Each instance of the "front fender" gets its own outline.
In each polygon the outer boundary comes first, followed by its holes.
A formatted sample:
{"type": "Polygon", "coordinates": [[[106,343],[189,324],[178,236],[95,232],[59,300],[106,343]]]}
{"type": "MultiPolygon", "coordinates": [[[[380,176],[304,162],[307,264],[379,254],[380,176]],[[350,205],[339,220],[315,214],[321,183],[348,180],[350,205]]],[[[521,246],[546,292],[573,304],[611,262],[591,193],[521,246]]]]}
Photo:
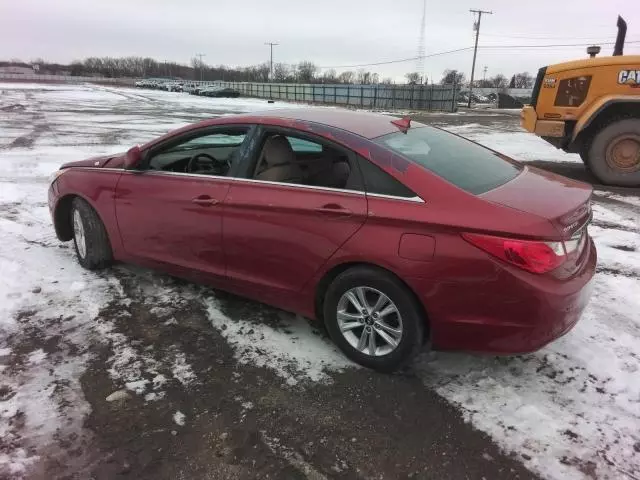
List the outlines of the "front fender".
{"type": "Polygon", "coordinates": [[[114,255],[117,259],[122,251],[122,244],[115,214],[115,194],[117,183],[123,170],[121,169],[76,167],[72,167],[56,180],[56,197],[52,212],[55,220],[57,211],[62,205],[60,200],[77,196],[87,201],[97,213],[104,225],[108,235],[114,255]]]}

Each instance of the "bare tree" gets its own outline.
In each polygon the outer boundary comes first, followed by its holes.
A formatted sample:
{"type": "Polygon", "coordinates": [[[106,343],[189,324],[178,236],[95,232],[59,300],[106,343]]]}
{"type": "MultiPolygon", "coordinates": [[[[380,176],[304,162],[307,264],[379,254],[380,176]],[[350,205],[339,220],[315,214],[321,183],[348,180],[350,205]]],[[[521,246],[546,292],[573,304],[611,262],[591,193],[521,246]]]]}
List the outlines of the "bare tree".
{"type": "Polygon", "coordinates": [[[274,70],[273,77],[276,82],[284,82],[289,81],[292,73],[291,68],[288,64],[282,63],[274,63],[274,70]]]}
{"type": "Polygon", "coordinates": [[[490,79],[491,83],[494,88],[507,88],[507,87],[509,83],[508,79],[503,75],[502,74],[498,74],[496,75],[490,79]]]}
{"type": "Polygon", "coordinates": [[[301,61],[297,66],[297,80],[302,83],[312,83],[319,68],[313,63],[309,61],[301,61]]]}
{"type": "Polygon", "coordinates": [[[532,88],[534,83],[534,79],[532,75],[527,72],[522,72],[514,75],[515,80],[514,83],[515,84],[514,88],[532,88]]]}
{"type": "Polygon", "coordinates": [[[335,69],[330,69],[328,70],[327,70],[323,73],[322,78],[323,83],[338,83],[338,79],[337,74],[335,69]]]}
{"type": "Polygon", "coordinates": [[[356,74],[352,71],[346,71],[341,73],[338,77],[339,82],[341,83],[348,84],[353,83],[354,78],[356,74]]]}
{"type": "Polygon", "coordinates": [[[411,72],[405,74],[405,78],[406,78],[408,84],[412,84],[414,85],[419,83],[421,79],[419,72],[411,72]]]}
{"type": "Polygon", "coordinates": [[[465,75],[464,73],[454,69],[448,69],[443,72],[443,76],[440,82],[442,85],[453,84],[459,85],[465,81],[465,75]]]}
{"type": "Polygon", "coordinates": [[[373,80],[373,76],[372,72],[367,71],[363,69],[360,69],[357,74],[357,83],[362,84],[369,84],[374,83],[373,80]]]}

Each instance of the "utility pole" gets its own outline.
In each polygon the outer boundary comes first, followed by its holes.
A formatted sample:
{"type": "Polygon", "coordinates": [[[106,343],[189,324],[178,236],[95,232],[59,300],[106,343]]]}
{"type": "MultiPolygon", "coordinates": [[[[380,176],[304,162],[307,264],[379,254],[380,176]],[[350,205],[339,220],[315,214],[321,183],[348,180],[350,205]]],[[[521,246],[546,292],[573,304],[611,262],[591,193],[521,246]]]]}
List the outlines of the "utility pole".
{"type": "Polygon", "coordinates": [[[203,75],[204,65],[202,61],[202,57],[205,56],[206,56],[206,54],[198,53],[195,56],[199,58],[200,70],[200,81],[203,81],[203,75]]]}
{"type": "Polygon", "coordinates": [[[269,79],[272,83],[273,79],[273,47],[279,45],[279,43],[271,42],[265,42],[265,45],[269,45],[270,47],[270,79],[269,79]]]}
{"type": "Polygon", "coordinates": [[[482,14],[484,13],[488,14],[492,14],[492,11],[487,11],[472,9],[470,9],[470,12],[478,14],[478,20],[474,23],[474,27],[476,31],[473,59],[470,86],[468,105],[469,109],[471,107],[472,99],[472,95],[474,76],[477,51],[478,41],[480,29],[482,14]]]}

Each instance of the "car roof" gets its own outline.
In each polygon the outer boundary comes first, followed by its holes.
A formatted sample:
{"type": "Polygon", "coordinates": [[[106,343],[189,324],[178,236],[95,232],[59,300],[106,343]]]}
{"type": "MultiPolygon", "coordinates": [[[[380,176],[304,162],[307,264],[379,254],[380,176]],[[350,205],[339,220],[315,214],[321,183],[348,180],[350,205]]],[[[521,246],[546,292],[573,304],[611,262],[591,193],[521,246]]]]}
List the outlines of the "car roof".
{"type": "Polygon", "coordinates": [[[236,121],[240,120],[266,124],[272,123],[273,119],[276,124],[278,119],[285,119],[303,122],[311,122],[345,130],[369,139],[398,131],[398,127],[391,123],[396,117],[375,113],[349,110],[340,108],[322,107],[311,108],[308,107],[266,110],[247,114],[224,116],[224,124],[231,120],[236,121]]]}
{"type": "MultiPolygon", "coordinates": [[[[389,133],[398,132],[399,128],[391,123],[399,118],[377,113],[354,111],[340,108],[324,107],[303,107],[287,109],[275,109],[256,112],[221,116],[185,126],[170,132],[145,144],[142,148],[148,148],[176,135],[209,126],[241,123],[250,124],[254,123],[267,125],[282,126],[291,122],[314,123],[344,130],[368,139],[372,139],[389,133]]],[[[412,122],[412,126],[424,126],[422,123],[412,122]]],[[[295,125],[301,130],[305,130],[304,125],[295,125]]]]}

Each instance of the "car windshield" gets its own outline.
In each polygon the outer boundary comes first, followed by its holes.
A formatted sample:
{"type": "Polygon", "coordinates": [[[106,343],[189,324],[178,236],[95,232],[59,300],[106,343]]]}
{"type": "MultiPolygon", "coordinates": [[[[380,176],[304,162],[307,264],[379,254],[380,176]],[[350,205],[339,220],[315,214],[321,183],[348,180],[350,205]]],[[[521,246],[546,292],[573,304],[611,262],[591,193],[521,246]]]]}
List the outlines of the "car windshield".
{"type": "Polygon", "coordinates": [[[374,141],[415,162],[451,183],[473,194],[482,194],[503,184],[515,178],[523,168],[516,163],[508,160],[499,154],[463,138],[436,128],[427,127],[409,128],[406,133],[397,132],[379,137],[374,141]]]}

